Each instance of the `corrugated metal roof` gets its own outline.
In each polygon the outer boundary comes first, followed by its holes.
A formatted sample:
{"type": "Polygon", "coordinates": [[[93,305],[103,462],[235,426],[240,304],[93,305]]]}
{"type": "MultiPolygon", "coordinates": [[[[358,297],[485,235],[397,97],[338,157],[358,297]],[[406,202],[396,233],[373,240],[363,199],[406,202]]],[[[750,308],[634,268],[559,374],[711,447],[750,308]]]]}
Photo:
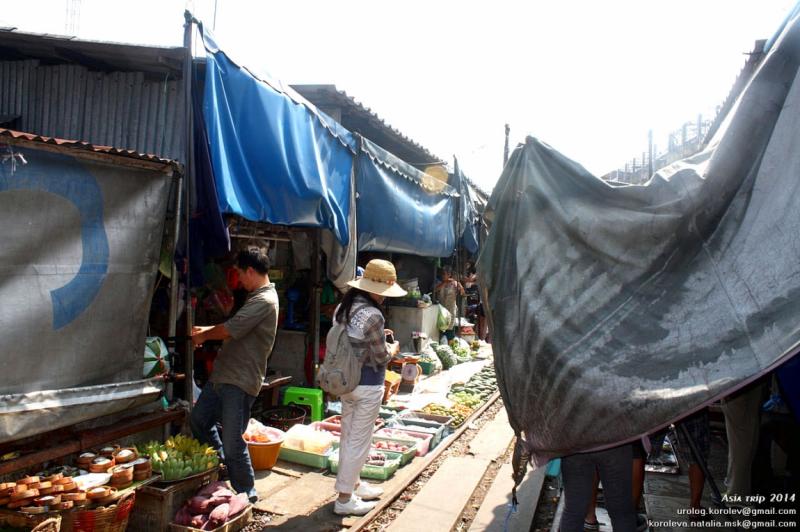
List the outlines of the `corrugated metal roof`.
{"type": "MultiPolygon", "coordinates": [[[[79,64],[44,65],[37,59],[0,61],[0,114],[6,127],[50,137],[80,139],[96,145],[112,146],[180,161],[184,160],[184,90],[182,82],[169,74],[164,74],[161,80],[150,79],[144,72],[103,72],[91,70],[79,64]]],[[[4,51],[0,49],[0,60],[4,51]]]]}
{"type": "Polygon", "coordinates": [[[293,89],[319,108],[337,106],[343,109],[342,125],[361,134],[414,166],[422,166],[434,164],[448,164],[445,160],[432,153],[426,148],[389,124],[372,110],[342,90],[337,89],[335,85],[329,84],[317,85],[292,85],[293,89]],[[387,138],[381,138],[380,131],[387,138]]]}
{"type": "Polygon", "coordinates": [[[43,34],[16,32],[14,28],[0,29],[0,57],[13,60],[30,59],[38,59],[47,64],[70,63],[78,63],[99,71],[139,71],[159,75],[169,73],[175,77],[181,77],[184,55],[184,49],[180,47],[170,47],[148,46],[110,42],[81,40],[74,37],[43,34]]]}
{"type": "Polygon", "coordinates": [[[33,142],[64,147],[70,149],[74,149],[112,155],[171,166],[177,169],[181,169],[181,165],[175,161],[159,157],[155,155],[138,153],[136,151],[123,149],[107,146],[96,145],[83,141],[56,138],[2,128],[0,128],[0,138],[9,138],[33,142]]]}
{"type": "Polygon", "coordinates": [[[79,139],[98,146],[110,146],[184,162],[184,91],[181,68],[184,49],[155,47],[79,40],[73,38],[0,31],[0,125],[14,130],[25,131],[48,137],[79,139]]]}

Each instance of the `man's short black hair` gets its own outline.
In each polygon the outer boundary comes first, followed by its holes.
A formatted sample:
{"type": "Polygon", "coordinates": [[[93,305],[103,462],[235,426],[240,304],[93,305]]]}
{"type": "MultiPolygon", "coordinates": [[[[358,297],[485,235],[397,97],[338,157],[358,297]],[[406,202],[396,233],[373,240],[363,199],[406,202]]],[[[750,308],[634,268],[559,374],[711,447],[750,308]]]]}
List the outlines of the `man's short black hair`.
{"type": "Polygon", "coordinates": [[[267,275],[270,265],[269,257],[264,253],[255,249],[247,249],[239,252],[237,256],[236,263],[238,268],[245,271],[248,267],[252,267],[258,274],[267,275]]]}

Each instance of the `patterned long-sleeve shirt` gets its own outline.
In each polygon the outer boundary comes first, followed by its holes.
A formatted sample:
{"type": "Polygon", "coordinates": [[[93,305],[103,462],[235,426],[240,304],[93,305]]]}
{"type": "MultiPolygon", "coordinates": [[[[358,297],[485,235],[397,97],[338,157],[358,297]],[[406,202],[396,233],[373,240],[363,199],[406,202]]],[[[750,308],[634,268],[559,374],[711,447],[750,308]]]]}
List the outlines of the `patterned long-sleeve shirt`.
{"type": "Polygon", "coordinates": [[[354,350],[364,364],[376,369],[380,366],[385,366],[391,358],[386,344],[385,331],[385,321],[381,311],[359,296],[354,303],[352,308],[349,322],[347,328],[348,335],[354,350]]]}

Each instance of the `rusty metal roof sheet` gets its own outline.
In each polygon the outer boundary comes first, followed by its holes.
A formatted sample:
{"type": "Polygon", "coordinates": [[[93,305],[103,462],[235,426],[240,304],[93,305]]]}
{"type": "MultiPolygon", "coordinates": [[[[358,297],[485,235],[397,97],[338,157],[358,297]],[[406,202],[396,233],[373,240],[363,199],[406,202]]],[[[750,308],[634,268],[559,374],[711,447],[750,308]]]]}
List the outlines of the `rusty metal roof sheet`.
{"type": "Polygon", "coordinates": [[[0,139],[7,138],[45,144],[47,145],[64,147],[64,148],[117,156],[142,161],[170,166],[176,169],[182,170],[181,165],[177,162],[172,160],[159,157],[155,155],[138,153],[136,151],[107,146],[96,145],[85,141],[64,139],[45,136],[2,128],[0,128],[0,139]]]}

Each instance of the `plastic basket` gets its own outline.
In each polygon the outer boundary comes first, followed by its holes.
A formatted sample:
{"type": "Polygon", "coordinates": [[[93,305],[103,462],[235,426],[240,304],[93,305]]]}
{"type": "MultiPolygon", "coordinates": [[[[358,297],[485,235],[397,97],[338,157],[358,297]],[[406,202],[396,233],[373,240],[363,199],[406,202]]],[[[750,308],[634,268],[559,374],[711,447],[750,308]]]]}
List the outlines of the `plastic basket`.
{"type": "Polygon", "coordinates": [[[303,423],[306,415],[305,409],[297,406],[288,405],[273,407],[265,410],[261,416],[261,420],[265,425],[277,428],[285,432],[294,425],[303,423]]]}
{"type": "Polygon", "coordinates": [[[386,422],[387,422],[394,418],[398,415],[397,411],[387,409],[383,406],[379,412],[378,416],[386,422]]]}
{"type": "Polygon", "coordinates": [[[453,420],[453,416],[446,416],[431,414],[422,411],[418,411],[407,411],[400,414],[400,418],[412,418],[414,423],[423,426],[427,425],[433,427],[439,425],[450,426],[453,420]]]}
{"type": "Polygon", "coordinates": [[[341,426],[338,424],[330,423],[323,421],[318,422],[310,423],[310,426],[316,429],[331,432],[336,439],[339,440],[341,431],[341,426]]]}
{"type": "Polygon", "coordinates": [[[282,460],[315,468],[322,469],[327,469],[329,466],[329,458],[332,452],[339,447],[336,443],[328,453],[323,455],[281,446],[279,457],[282,460]]]}
{"type": "Polygon", "coordinates": [[[418,364],[421,367],[423,375],[429,376],[437,372],[437,365],[433,362],[419,361],[418,364]]]}
{"type": "Polygon", "coordinates": [[[417,449],[416,456],[423,456],[427,454],[431,446],[432,434],[428,434],[411,431],[401,428],[383,428],[375,433],[376,436],[411,441],[416,443],[417,449]]]}
{"type": "Polygon", "coordinates": [[[404,445],[408,447],[408,451],[399,454],[401,455],[400,466],[404,465],[411,461],[417,453],[417,447],[416,442],[409,440],[404,440],[392,438],[376,436],[373,436],[371,449],[381,452],[396,452],[394,451],[389,451],[375,447],[375,444],[382,441],[395,443],[400,445],[404,445]]]}
{"type": "MultiPolygon", "coordinates": [[[[341,415],[334,415],[322,420],[322,423],[329,425],[341,426],[341,415]]],[[[374,422],[374,430],[377,430],[381,428],[385,425],[384,419],[379,415],[374,422]]]]}
{"type": "MultiPolygon", "coordinates": [[[[392,477],[400,466],[402,454],[389,451],[378,451],[387,456],[386,465],[380,466],[365,464],[360,471],[359,475],[361,478],[379,480],[387,480],[392,477]]],[[[338,450],[330,456],[329,465],[330,471],[335,474],[338,472],[339,460],[338,450]]]]}
{"type": "Polygon", "coordinates": [[[425,434],[431,434],[432,438],[430,444],[430,449],[435,448],[443,438],[446,428],[444,425],[438,424],[433,425],[431,422],[421,423],[414,419],[413,421],[400,418],[389,428],[401,428],[425,434]]]}

